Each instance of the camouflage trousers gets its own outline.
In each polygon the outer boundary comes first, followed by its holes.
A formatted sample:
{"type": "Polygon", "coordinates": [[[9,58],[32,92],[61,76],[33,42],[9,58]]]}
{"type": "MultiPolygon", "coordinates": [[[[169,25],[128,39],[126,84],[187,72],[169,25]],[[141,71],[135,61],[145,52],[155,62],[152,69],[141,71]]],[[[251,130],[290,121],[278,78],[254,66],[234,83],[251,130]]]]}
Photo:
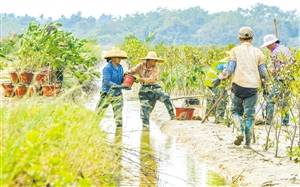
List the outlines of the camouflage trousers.
{"type": "Polygon", "coordinates": [[[252,131],[255,113],[255,109],[257,101],[258,95],[256,94],[252,96],[243,99],[238,97],[233,94],[232,95],[232,112],[234,125],[239,129],[238,135],[242,135],[246,137],[246,145],[250,145],[251,140],[252,136],[252,131]]]}
{"type": "Polygon", "coordinates": [[[139,98],[141,105],[140,117],[141,117],[143,124],[145,127],[149,126],[150,120],[149,121],[150,115],[150,114],[154,108],[155,105],[157,101],[158,100],[164,103],[171,118],[172,119],[176,118],[175,117],[173,106],[170,99],[170,96],[162,90],[161,86],[160,86],[156,84],[154,85],[142,85],[139,91],[139,98]]]}
{"type": "Polygon", "coordinates": [[[210,114],[215,116],[215,120],[216,122],[220,122],[223,121],[225,114],[226,109],[228,102],[228,97],[229,97],[227,92],[224,93],[225,89],[226,88],[217,87],[216,88],[212,88],[212,92],[213,92],[212,96],[211,96],[207,98],[206,113],[208,113],[208,112],[214,104],[223,93],[225,94],[224,96],[219,103],[213,110],[210,114]]]}
{"type": "Polygon", "coordinates": [[[118,96],[112,96],[112,95],[101,92],[100,95],[100,99],[97,105],[97,113],[102,116],[105,114],[106,110],[111,103],[112,106],[112,110],[113,108],[115,122],[117,126],[118,127],[122,127],[122,120],[123,98],[122,94],[118,96]]]}

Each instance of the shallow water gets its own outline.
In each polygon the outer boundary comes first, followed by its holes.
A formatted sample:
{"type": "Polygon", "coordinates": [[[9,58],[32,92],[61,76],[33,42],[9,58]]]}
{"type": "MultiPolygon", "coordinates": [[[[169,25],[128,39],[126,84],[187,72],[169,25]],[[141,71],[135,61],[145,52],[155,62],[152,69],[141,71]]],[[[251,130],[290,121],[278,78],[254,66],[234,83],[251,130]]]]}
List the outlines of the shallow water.
{"type": "MultiPolygon", "coordinates": [[[[119,179],[119,186],[155,186],[172,187],[176,186],[180,187],[189,186],[206,186],[207,182],[207,170],[205,164],[197,162],[189,152],[184,147],[177,143],[175,137],[169,137],[162,133],[154,121],[150,121],[150,128],[147,130],[143,129],[139,115],[139,101],[126,99],[126,93],[124,97],[123,120],[123,129],[116,128],[114,122],[112,109],[109,107],[100,125],[103,130],[108,133],[108,139],[113,143],[122,145],[119,151],[120,157],[119,169],[121,170],[121,176],[119,179]]],[[[95,96],[87,106],[94,109],[99,96],[95,96]]]]}

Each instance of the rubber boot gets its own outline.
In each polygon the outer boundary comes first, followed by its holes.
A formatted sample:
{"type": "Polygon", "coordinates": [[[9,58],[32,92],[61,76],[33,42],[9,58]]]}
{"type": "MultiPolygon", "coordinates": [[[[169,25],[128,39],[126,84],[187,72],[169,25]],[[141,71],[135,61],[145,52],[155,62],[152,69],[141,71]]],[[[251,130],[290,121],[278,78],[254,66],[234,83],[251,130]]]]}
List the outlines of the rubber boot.
{"type": "Polygon", "coordinates": [[[252,137],[252,132],[253,120],[248,119],[244,122],[246,123],[245,128],[245,132],[246,140],[244,148],[248,148],[247,149],[251,148],[250,145],[252,137]]]}
{"type": "Polygon", "coordinates": [[[237,135],[235,142],[234,140],[234,144],[238,146],[242,144],[241,143],[244,139],[244,127],[242,123],[242,117],[238,115],[233,115],[233,122],[236,128],[237,127],[239,130],[240,131],[238,137],[237,135]]]}

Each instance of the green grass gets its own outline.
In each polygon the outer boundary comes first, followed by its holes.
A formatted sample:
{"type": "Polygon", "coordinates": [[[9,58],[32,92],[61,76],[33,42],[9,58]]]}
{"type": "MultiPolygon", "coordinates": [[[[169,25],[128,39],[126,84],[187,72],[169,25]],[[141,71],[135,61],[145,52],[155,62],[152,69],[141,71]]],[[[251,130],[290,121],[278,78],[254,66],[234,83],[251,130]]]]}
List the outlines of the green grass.
{"type": "Polygon", "coordinates": [[[208,173],[208,186],[212,187],[221,186],[226,186],[226,183],[225,178],[214,172],[210,171],[208,173]]]}
{"type": "Polygon", "coordinates": [[[25,100],[27,101],[19,101],[9,106],[1,106],[1,123],[0,127],[1,131],[1,144],[0,151],[1,169],[0,186],[46,186],[47,184],[53,186],[117,186],[116,182],[119,175],[116,164],[116,158],[114,154],[114,149],[106,140],[105,134],[99,128],[99,117],[93,112],[86,109],[82,106],[72,103],[65,103],[54,101],[47,102],[45,101],[25,100]]]}

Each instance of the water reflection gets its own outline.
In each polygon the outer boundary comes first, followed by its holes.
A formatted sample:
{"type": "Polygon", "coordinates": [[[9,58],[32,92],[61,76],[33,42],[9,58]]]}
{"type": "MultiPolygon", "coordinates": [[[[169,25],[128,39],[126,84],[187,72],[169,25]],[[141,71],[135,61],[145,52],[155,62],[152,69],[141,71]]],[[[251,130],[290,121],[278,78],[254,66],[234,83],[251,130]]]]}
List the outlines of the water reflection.
{"type": "Polygon", "coordinates": [[[152,148],[150,140],[150,133],[149,128],[143,128],[140,141],[141,142],[140,147],[140,187],[151,186],[157,186],[157,177],[158,179],[157,172],[157,166],[158,160],[156,160],[153,148],[152,148]]]}
{"type": "Polygon", "coordinates": [[[121,163],[122,153],[122,128],[116,128],[115,130],[114,145],[116,148],[115,156],[117,157],[117,163],[114,165],[116,166],[114,171],[116,174],[116,181],[119,187],[121,183],[121,175],[122,167],[121,163]]]}
{"type": "Polygon", "coordinates": [[[151,186],[173,187],[198,186],[206,186],[206,178],[207,174],[205,165],[195,161],[190,153],[182,146],[178,145],[174,137],[169,137],[162,133],[155,122],[151,121],[150,129],[142,129],[142,125],[139,116],[139,103],[136,101],[125,101],[123,111],[123,129],[114,127],[113,113],[111,107],[107,110],[105,117],[99,126],[108,133],[108,140],[119,146],[116,154],[119,158],[115,171],[120,173],[117,178],[118,184],[120,186],[151,186]]]}

